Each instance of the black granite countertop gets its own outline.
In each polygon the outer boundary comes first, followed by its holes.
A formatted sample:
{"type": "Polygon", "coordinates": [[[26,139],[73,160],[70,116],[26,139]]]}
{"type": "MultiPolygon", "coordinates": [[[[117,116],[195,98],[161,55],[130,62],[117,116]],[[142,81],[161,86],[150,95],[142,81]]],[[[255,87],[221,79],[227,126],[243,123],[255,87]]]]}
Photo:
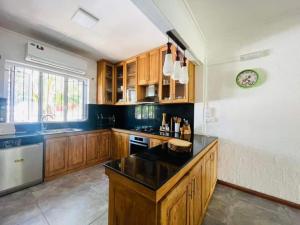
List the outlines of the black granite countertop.
{"type": "Polygon", "coordinates": [[[193,144],[191,153],[182,153],[180,154],[172,152],[168,149],[167,144],[163,144],[140,153],[118,160],[111,161],[105,164],[104,166],[120,174],[153,190],[157,190],[172,177],[176,174],[197,155],[202,151],[210,144],[218,138],[200,135],[192,135],[192,139],[191,141],[193,144]]]}

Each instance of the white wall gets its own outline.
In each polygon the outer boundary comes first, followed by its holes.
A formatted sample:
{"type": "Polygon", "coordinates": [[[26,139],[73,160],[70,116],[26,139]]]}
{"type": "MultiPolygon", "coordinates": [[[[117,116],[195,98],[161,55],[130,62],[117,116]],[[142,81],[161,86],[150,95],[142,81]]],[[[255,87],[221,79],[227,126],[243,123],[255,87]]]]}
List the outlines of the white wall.
{"type": "MultiPolygon", "coordinates": [[[[29,63],[25,61],[25,44],[30,40],[37,41],[33,39],[6,29],[0,27],[0,53],[1,57],[0,62],[0,97],[6,97],[7,93],[6,89],[7,85],[6,86],[7,78],[7,74],[4,69],[5,61],[7,60],[11,60],[23,63],[29,63]]],[[[88,64],[87,73],[86,77],[89,78],[90,87],[89,100],[90,103],[96,103],[96,83],[97,65],[95,61],[90,59],[84,58],[88,64]]],[[[69,52],[67,53],[75,55],[74,53],[69,52]]],[[[42,43],[42,40],[38,40],[42,43]]]]}
{"type": "MultiPolygon", "coordinates": [[[[218,170],[218,178],[225,181],[300,204],[300,68],[300,25],[296,23],[299,19],[292,18],[278,22],[271,23],[254,30],[246,30],[240,31],[241,36],[230,36],[217,41],[211,46],[209,54],[210,63],[221,63],[208,66],[208,81],[207,88],[208,112],[207,133],[220,137],[220,150],[218,170]],[[259,86],[249,89],[241,89],[235,83],[236,74],[246,68],[258,68],[264,71],[261,76],[266,80],[259,86]],[[230,62],[242,53],[247,53],[264,49],[271,49],[271,54],[266,57],[242,62],[238,61],[230,62]]],[[[195,115],[196,127],[202,127],[202,109],[196,107],[195,115]]],[[[201,129],[195,131],[199,133],[201,129]]]]}

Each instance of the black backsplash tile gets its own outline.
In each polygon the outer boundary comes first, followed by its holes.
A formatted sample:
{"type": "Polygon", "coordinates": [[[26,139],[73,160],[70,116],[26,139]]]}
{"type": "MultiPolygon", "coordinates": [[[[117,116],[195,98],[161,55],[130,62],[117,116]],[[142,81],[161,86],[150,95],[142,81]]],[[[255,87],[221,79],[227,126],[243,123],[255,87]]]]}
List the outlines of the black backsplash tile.
{"type": "MultiPolygon", "coordinates": [[[[190,122],[192,131],[193,130],[194,116],[194,104],[168,104],[164,105],[152,104],[137,105],[123,106],[99,105],[93,104],[88,104],[88,120],[84,121],[75,122],[57,123],[46,123],[47,129],[72,128],[91,129],[95,129],[115,127],[119,128],[128,129],[132,129],[138,126],[151,126],[158,129],[161,124],[162,118],[162,113],[167,113],[167,123],[169,123],[171,116],[178,116],[182,118],[186,119],[190,122]],[[111,119],[114,117],[115,118],[115,122],[111,119]]],[[[42,124],[38,123],[31,123],[29,124],[17,124],[16,127],[17,131],[25,131],[30,132],[40,130],[42,124]]]]}
{"type": "Polygon", "coordinates": [[[118,107],[116,115],[116,126],[120,128],[130,129],[134,128],[138,126],[151,126],[157,129],[160,127],[162,120],[162,113],[166,113],[167,117],[166,119],[168,124],[170,121],[170,116],[177,116],[188,120],[191,125],[191,129],[193,130],[194,116],[194,104],[168,104],[164,105],[152,104],[144,104],[146,105],[122,106],[118,107]]]}

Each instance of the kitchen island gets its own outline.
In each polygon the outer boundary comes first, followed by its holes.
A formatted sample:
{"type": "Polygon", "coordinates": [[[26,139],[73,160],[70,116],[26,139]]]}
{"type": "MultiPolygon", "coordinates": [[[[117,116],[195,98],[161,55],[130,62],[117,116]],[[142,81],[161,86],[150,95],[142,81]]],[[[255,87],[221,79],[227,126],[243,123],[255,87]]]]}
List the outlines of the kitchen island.
{"type": "Polygon", "coordinates": [[[200,225],[215,187],[217,179],[217,166],[218,144],[218,138],[199,135],[192,135],[192,142],[193,144],[191,153],[184,153],[180,154],[172,152],[168,148],[166,143],[147,150],[143,152],[120,159],[108,162],[105,166],[105,171],[109,179],[109,225],[196,225],[200,225]]]}

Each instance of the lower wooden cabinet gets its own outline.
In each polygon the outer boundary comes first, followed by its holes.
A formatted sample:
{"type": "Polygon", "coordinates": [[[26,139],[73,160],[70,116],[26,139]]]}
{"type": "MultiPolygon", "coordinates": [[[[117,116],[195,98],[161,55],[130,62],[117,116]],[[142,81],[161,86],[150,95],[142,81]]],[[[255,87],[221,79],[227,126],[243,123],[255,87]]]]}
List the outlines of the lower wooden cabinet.
{"type": "Polygon", "coordinates": [[[149,148],[152,148],[161,144],[165,142],[165,141],[158,139],[151,138],[149,144],[149,148]]]}
{"type": "Polygon", "coordinates": [[[87,137],[86,164],[89,165],[95,165],[95,164],[109,160],[111,156],[111,133],[112,132],[109,131],[105,132],[89,134],[88,133],[87,137]]]}
{"type": "Polygon", "coordinates": [[[45,141],[46,146],[45,151],[45,177],[49,177],[65,173],[67,171],[68,161],[68,141],[67,137],[63,137],[59,138],[51,139],[45,141]]]}
{"type": "Polygon", "coordinates": [[[101,162],[109,160],[111,156],[111,132],[103,132],[98,136],[99,144],[99,159],[101,162]]]}
{"type": "Polygon", "coordinates": [[[69,170],[76,169],[82,167],[84,167],[86,162],[86,135],[75,135],[77,136],[72,136],[68,137],[68,168],[69,170]]]}
{"type": "Polygon", "coordinates": [[[160,225],[199,225],[202,221],[209,202],[214,190],[217,180],[217,152],[218,146],[216,143],[204,156],[203,158],[198,161],[190,171],[167,195],[161,202],[160,207],[160,225]]]}
{"type": "Polygon", "coordinates": [[[181,175],[176,175],[164,185],[157,190],[153,191],[126,178],[110,169],[106,168],[106,173],[109,178],[109,225],[146,225],[150,224],[163,225],[201,225],[209,202],[213,193],[217,179],[217,165],[218,143],[217,141],[206,148],[201,156],[189,166],[187,165],[188,169],[183,168],[184,172],[178,173],[181,175]]]}
{"type": "Polygon", "coordinates": [[[160,225],[190,225],[190,202],[192,198],[191,193],[190,177],[186,175],[180,182],[180,183],[173,188],[160,204],[160,210],[161,214],[160,219],[160,225]]]}
{"type": "Polygon", "coordinates": [[[111,155],[111,131],[101,131],[99,132],[94,132],[87,134],[71,135],[63,137],[50,137],[45,140],[45,180],[49,180],[61,175],[74,171],[106,161],[110,159],[111,155]]]}
{"type": "Polygon", "coordinates": [[[117,132],[113,132],[112,137],[112,158],[115,159],[119,159],[123,157],[127,157],[129,154],[129,135],[125,133],[117,132]]]}

